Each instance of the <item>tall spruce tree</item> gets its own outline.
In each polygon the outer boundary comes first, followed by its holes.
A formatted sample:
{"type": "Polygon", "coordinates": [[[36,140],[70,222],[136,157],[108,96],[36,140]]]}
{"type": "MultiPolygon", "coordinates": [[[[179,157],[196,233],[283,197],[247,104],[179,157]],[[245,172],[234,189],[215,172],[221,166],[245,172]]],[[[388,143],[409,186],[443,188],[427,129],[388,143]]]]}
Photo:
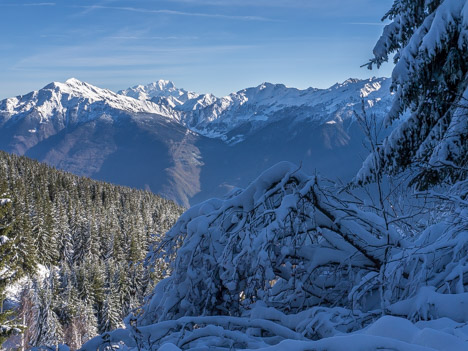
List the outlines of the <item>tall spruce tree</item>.
{"type": "Polygon", "coordinates": [[[11,310],[6,310],[4,304],[6,297],[6,288],[21,278],[26,271],[35,264],[29,260],[28,253],[24,252],[24,248],[20,241],[21,237],[17,231],[14,231],[13,220],[12,202],[6,191],[6,183],[0,184],[0,346],[10,335],[21,332],[22,326],[15,323],[11,310]]]}
{"type": "Polygon", "coordinates": [[[409,168],[415,171],[413,183],[422,188],[445,181],[451,183],[466,178],[468,171],[468,2],[463,0],[428,0],[424,1],[404,0],[394,0],[393,6],[383,18],[392,21],[384,29],[381,37],[374,48],[374,57],[368,64],[369,68],[378,67],[393,54],[396,65],[392,75],[392,89],[395,93],[395,100],[386,120],[388,125],[397,119],[404,117],[401,123],[368,158],[357,176],[357,182],[361,183],[374,180],[377,173],[387,172],[393,174],[409,168]]]}
{"type": "Polygon", "coordinates": [[[15,256],[14,248],[14,239],[11,234],[11,217],[9,213],[9,210],[11,206],[11,199],[4,197],[7,195],[0,190],[0,273],[0,336],[0,344],[10,335],[15,331],[15,327],[8,321],[12,314],[8,311],[4,311],[5,290],[8,284],[15,280],[15,274],[16,274],[13,260],[15,256]]]}
{"type": "Polygon", "coordinates": [[[105,270],[106,282],[104,292],[104,298],[100,309],[99,318],[99,332],[102,333],[115,329],[118,327],[121,320],[120,312],[118,306],[122,306],[119,304],[118,291],[118,283],[119,277],[109,264],[109,261],[107,261],[105,266],[105,270]]]}
{"type": "Polygon", "coordinates": [[[53,348],[57,348],[59,344],[63,343],[63,333],[62,326],[56,311],[54,296],[56,296],[57,290],[57,284],[54,270],[51,271],[49,276],[45,278],[41,288],[40,287],[38,297],[36,301],[37,305],[36,307],[38,312],[36,323],[37,324],[34,335],[31,342],[33,346],[42,347],[40,346],[45,346],[53,348]]]}

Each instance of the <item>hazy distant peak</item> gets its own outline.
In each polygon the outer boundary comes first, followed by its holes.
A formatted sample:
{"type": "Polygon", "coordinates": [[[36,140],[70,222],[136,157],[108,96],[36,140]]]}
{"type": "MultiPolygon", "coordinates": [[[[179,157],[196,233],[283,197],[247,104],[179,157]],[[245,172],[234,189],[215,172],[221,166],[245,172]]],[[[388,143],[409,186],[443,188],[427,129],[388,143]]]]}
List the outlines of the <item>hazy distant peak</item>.
{"type": "Polygon", "coordinates": [[[175,85],[172,81],[166,80],[158,80],[158,81],[150,83],[149,85],[160,90],[163,90],[176,89],[175,85]]]}
{"type": "Polygon", "coordinates": [[[128,90],[132,89],[142,91],[162,91],[160,92],[172,91],[176,90],[176,86],[175,85],[172,81],[166,80],[157,80],[157,81],[149,83],[145,85],[137,85],[129,89],[128,90]]]}
{"type": "Polygon", "coordinates": [[[257,85],[257,89],[261,90],[269,88],[285,88],[287,87],[283,84],[276,84],[268,82],[264,82],[258,86],[257,85]]]}
{"type": "Polygon", "coordinates": [[[349,87],[353,86],[362,85],[375,82],[381,82],[390,81],[390,78],[381,77],[377,78],[378,77],[371,77],[373,78],[365,79],[351,78],[347,79],[340,83],[336,83],[328,89],[337,89],[345,87],[349,87]]]}
{"type": "Polygon", "coordinates": [[[342,84],[341,82],[341,85],[345,85],[350,84],[357,83],[362,80],[359,79],[357,78],[350,78],[346,79],[342,84]]]}
{"type": "Polygon", "coordinates": [[[137,85],[127,89],[119,91],[118,94],[127,96],[132,97],[139,100],[150,100],[154,98],[163,97],[173,97],[177,99],[181,99],[185,101],[184,96],[190,93],[183,89],[178,89],[172,81],[166,80],[157,80],[157,81],[144,85],[137,85]]]}

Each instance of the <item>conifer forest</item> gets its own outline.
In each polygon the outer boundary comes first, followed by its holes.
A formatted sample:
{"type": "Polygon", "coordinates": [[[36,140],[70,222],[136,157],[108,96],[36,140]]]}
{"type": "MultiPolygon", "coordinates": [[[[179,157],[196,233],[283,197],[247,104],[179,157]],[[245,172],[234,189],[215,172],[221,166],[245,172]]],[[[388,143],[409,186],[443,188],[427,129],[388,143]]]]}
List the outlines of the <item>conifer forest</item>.
{"type": "Polygon", "coordinates": [[[8,200],[1,208],[1,236],[11,244],[1,246],[0,254],[2,265],[8,269],[8,275],[2,274],[0,283],[2,294],[9,288],[20,289],[15,321],[22,326],[21,343],[26,347],[66,343],[73,349],[77,349],[89,338],[120,326],[123,318],[133,309],[139,306],[161,277],[159,271],[143,266],[143,261],[150,247],[173,225],[183,209],[172,202],[147,192],[95,181],[66,173],[27,158],[0,152],[1,197],[8,200]]]}

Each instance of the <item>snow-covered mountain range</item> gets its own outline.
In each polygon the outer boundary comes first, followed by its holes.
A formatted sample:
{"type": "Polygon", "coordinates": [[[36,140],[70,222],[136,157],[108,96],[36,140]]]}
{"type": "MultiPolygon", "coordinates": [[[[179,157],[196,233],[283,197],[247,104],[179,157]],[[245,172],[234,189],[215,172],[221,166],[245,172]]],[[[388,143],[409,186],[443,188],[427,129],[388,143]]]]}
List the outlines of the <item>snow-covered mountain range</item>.
{"type": "Polygon", "coordinates": [[[144,187],[163,194],[187,206],[208,196],[219,195],[234,186],[242,186],[263,169],[282,159],[304,164],[305,169],[332,172],[334,176],[349,178],[358,167],[361,159],[365,154],[362,145],[362,135],[355,121],[354,113],[361,111],[361,102],[365,101],[366,108],[378,118],[386,113],[393,98],[389,91],[390,79],[376,78],[366,80],[350,79],[326,89],[311,88],[302,90],[278,84],[265,83],[223,97],[180,90],[170,81],[162,80],[146,85],[139,85],[116,93],[72,78],[63,83],[54,82],[37,91],[0,101],[0,149],[29,156],[75,173],[137,187],[144,187]]]}
{"type": "Polygon", "coordinates": [[[297,121],[304,120],[331,123],[353,117],[353,107],[361,103],[362,97],[366,100],[369,106],[381,107],[385,109],[392,97],[389,93],[390,79],[382,78],[374,78],[367,80],[349,79],[342,83],[338,83],[327,89],[308,88],[304,90],[289,88],[282,84],[263,83],[259,86],[245,89],[221,98],[215,96],[211,94],[199,94],[176,88],[173,82],[162,80],[144,86],[140,85],[119,92],[120,94],[133,97],[143,101],[150,101],[163,106],[169,107],[174,110],[173,117],[186,127],[202,135],[210,137],[217,137],[229,142],[238,142],[244,137],[235,132],[233,137],[231,132],[248,123],[250,129],[258,129],[272,122],[287,118],[297,121]]]}
{"type": "Polygon", "coordinates": [[[12,118],[34,117],[41,124],[49,122],[66,125],[86,122],[100,118],[104,113],[113,116],[115,111],[156,114],[167,117],[204,136],[218,138],[228,142],[238,142],[243,136],[236,134],[236,138],[228,138],[231,133],[242,125],[249,124],[249,128],[254,130],[281,119],[288,118],[292,121],[316,121],[320,123],[331,123],[340,122],[353,117],[354,108],[359,105],[364,97],[369,107],[381,110],[386,108],[391,99],[389,92],[390,79],[376,78],[368,80],[349,79],[340,84],[336,84],[328,89],[311,88],[304,90],[289,88],[282,84],[264,83],[256,87],[248,88],[221,98],[208,94],[199,94],[176,88],[172,81],[162,80],[145,85],[140,85],[115,93],[72,78],[63,83],[54,82],[37,91],[28,94],[0,101],[0,113],[3,123],[12,118]]]}

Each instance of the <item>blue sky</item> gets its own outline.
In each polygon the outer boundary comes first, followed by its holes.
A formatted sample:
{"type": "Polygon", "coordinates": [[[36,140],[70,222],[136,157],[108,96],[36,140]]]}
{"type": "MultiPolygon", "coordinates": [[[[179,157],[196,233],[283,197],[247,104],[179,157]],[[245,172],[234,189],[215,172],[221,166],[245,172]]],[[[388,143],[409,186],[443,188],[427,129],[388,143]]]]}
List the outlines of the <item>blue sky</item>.
{"type": "Polygon", "coordinates": [[[267,81],[302,88],[312,87],[325,88],[350,77],[390,76],[392,64],[373,71],[358,67],[371,57],[372,49],[383,28],[380,19],[392,4],[392,0],[138,0],[129,1],[47,0],[41,1],[0,0],[0,99],[36,90],[53,81],[63,81],[72,77],[106,88],[117,90],[162,79],[172,80],[179,87],[198,92],[211,92],[219,96],[267,81]]]}

